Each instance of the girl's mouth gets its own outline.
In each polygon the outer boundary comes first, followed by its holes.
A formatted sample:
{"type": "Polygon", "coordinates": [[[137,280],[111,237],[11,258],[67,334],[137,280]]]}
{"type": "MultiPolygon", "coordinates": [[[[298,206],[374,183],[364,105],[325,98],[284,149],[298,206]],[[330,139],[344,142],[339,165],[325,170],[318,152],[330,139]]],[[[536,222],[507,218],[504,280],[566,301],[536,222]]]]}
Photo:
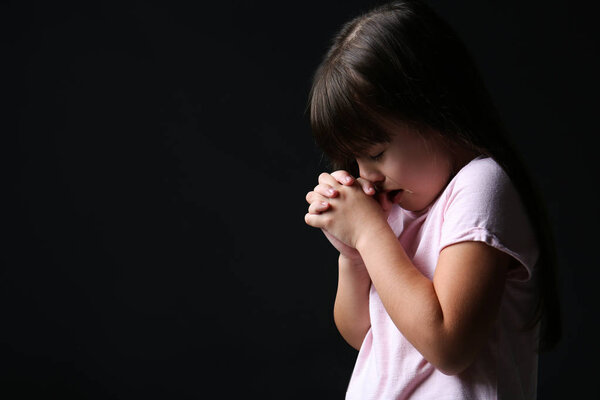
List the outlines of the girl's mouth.
{"type": "Polygon", "coordinates": [[[392,203],[395,204],[399,203],[400,200],[404,191],[403,189],[400,189],[396,190],[392,190],[387,193],[388,200],[392,203]]]}
{"type": "Polygon", "coordinates": [[[404,194],[405,193],[412,194],[414,193],[410,190],[406,189],[398,189],[394,190],[391,190],[385,193],[386,196],[389,201],[393,204],[398,204],[402,198],[404,194]]]}

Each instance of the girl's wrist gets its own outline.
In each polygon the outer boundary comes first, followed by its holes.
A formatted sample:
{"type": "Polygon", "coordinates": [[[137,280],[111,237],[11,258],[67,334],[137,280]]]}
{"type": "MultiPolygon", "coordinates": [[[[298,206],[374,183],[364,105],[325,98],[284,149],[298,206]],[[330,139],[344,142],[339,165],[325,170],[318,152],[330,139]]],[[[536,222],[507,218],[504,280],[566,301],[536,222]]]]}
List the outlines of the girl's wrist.
{"type": "Polygon", "coordinates": [[[339,263],[339,279],[346,281],[349,279],[355,282],[355,283],[362,282],[366,285],[370,284],[371,278],[367,269],[364,263],[361,258],[357,259],[347,257],[340,254],[339,263]]]}
{"type": "Polygon", "coordinates": [[[365,267],[364,263],[361,257],[360,256],[356,257],[350,257],[340,253],[339,260],[340,265],[344,265],[355,269],[364,269],[365,267]]]}
{"type": "Polygon", "coordinates": [[[368,248],[369,248],[373,241],[378,242],[377,238],[390,233],[393,235],[391,228],[387,221],[380,221],[374,222],[365,226],[362,231],[360,236],[356,240],[355,247],[360,254],[368,248]]]}

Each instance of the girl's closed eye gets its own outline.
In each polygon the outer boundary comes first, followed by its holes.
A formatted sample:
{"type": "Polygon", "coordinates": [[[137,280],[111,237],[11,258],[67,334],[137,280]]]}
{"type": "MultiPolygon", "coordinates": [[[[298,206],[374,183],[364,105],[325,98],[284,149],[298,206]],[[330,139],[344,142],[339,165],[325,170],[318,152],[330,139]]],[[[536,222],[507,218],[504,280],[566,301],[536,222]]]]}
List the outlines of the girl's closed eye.
{"type": "Polygon", "coordinates": [[[370,156],[370,157],[373,161],[377,161],[381,160],[383,156],[385,151],[382,151],[374,155],[370,156]]]}

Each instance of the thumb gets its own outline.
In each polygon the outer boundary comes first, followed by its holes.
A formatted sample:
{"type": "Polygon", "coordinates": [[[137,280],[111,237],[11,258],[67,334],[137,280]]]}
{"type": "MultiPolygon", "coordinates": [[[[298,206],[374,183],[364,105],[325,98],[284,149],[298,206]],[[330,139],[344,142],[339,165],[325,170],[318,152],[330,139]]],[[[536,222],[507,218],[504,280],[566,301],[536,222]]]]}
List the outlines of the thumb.
{"type": "Polygon", "coordinates": [[[375,195],[375,198],[380,205],[384,212],[386,216],[388,216],[393,206],[393,204],[390,200],[386,192],[380,192],[375,195]]]}
{"type": "Polygon", "coordinates": [[[364,193],[371,196],[376,194],[376,192],[375,185],[371,182],[362,178],[358,178],[357,181],[363,190],[364,193]]]}

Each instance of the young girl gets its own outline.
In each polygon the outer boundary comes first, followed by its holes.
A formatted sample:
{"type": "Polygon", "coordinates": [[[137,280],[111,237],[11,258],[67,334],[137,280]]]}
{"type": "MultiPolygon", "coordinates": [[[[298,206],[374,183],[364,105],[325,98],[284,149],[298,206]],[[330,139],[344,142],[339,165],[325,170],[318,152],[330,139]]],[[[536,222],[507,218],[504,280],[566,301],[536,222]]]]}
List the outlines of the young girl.
{"type": "Polygon", "coordinates": [[[501,123],[467,52],[450,28],[420,1],[406,0],[383,5],[345,24],[315,74],[310,97],[310,121],[317,141],[338,170],[319,175],[318,184],[306,197],[309,204],[305,222],[321,230],[340,253],[338,286],[334,308],[334,321],[344,339],[359,352],[347,392],[347,399],[536,399],[538,349],[553,346],[561,335],[554,275],[555,254],[541,203],[521,163],[505,137],[501,123]]]}

